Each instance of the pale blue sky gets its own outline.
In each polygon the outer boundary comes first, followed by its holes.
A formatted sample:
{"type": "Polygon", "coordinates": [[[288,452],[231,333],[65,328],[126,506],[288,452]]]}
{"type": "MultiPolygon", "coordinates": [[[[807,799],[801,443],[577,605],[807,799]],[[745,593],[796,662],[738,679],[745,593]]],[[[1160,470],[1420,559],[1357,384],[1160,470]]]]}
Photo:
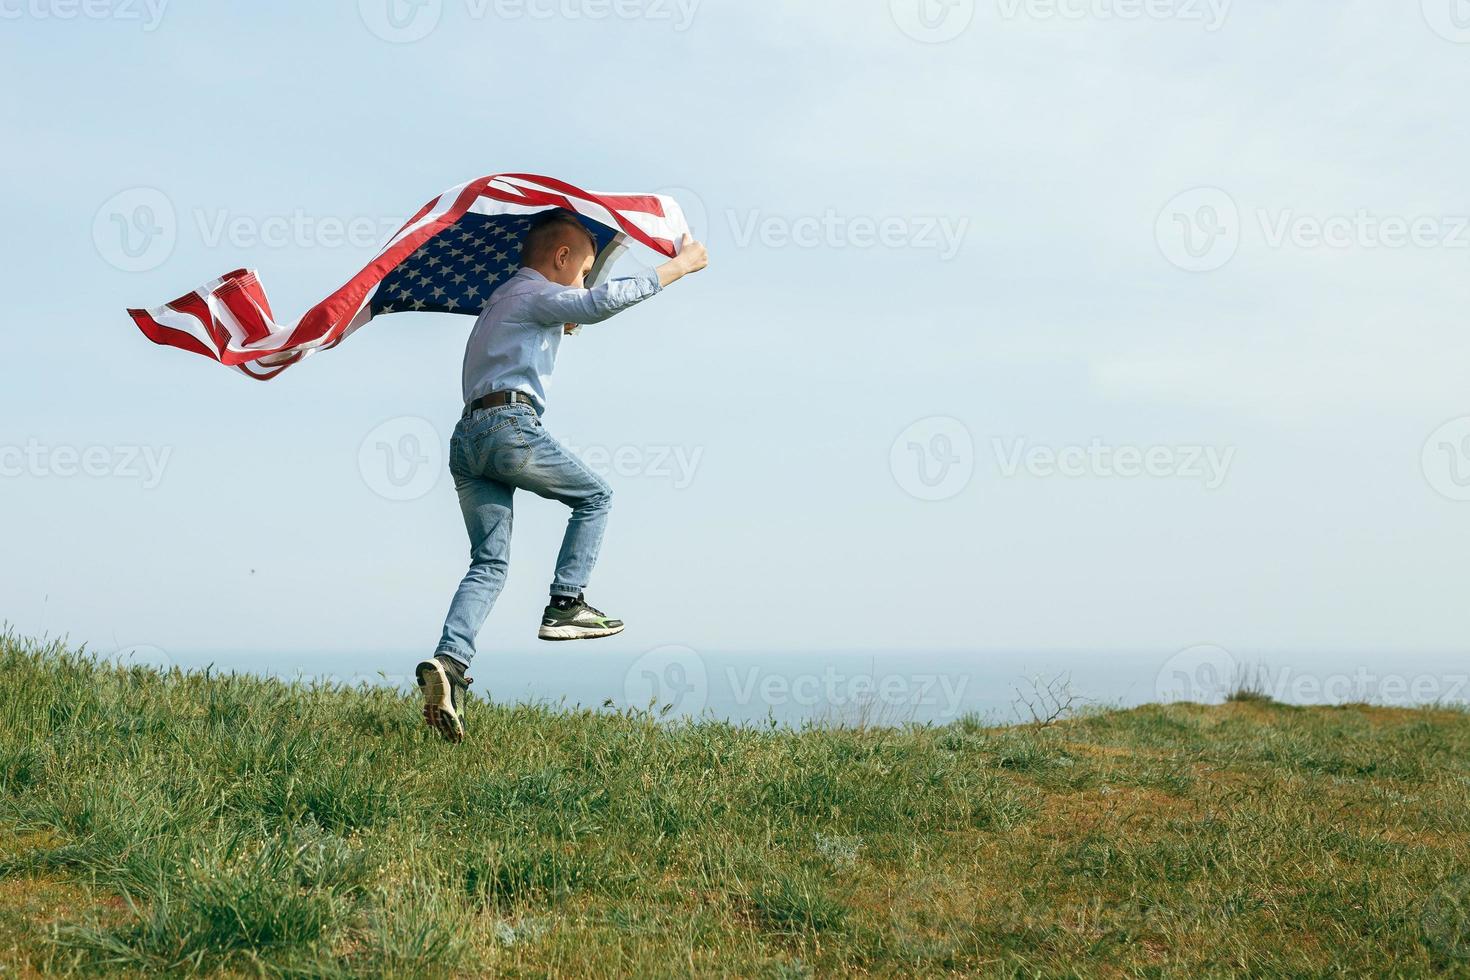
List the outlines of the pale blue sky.
{"type": "MultiPolygon", "coordinates": [[[[408,501],[385,500],[373,462],[380,423],[422,417],[444,443],[456,419],[465,317],[394,314],[265,385],[143,339],[123,309],[158,304],[235,267],[258,268],[280,317],[295,317],[363,265],[377,241],[336,242],[333,222],[387,227],[453,183],[501,170],[547,173],[598,191],[671,190],[704,227],[712,269],[563,346],[547,425],[570,445],[625,451],[613,521],[590,599],[633,624],[606,648],[622,656],[666,644],[731,651],[923,649],[1157,654],[1209,643],[1237,651],[1372,651],[1387,657],[1464,649],[1470,581],[1470,424],[1439,427],[1469,415],[1470,236],[1463,109],[1470,50],[1437,2],[1304,4],[1157,1],[1143,17],[1100,3],[997,0],[929,10],[948,40],[932,44],[903,0],[768,3],[564,0],[502,4],[443,0],[397,22],[426,37],[393,44],[375,2],[170,4],[3,0],[0,21],[5,219],[0,448],[0,615],[23,632],[65,633],[103,648],[145,643],[165,650],[360,653],[385,662],[430,650],[466,553],[448,474],[408,501]],[[172,209],[175,245],[129,272],[108,204],[121,192],[129,221],[141,187],[172,209]],[[1093,444],[1154,452],[1155,476],[1117,476],[1093,444]],[[92,448],[101,476],[67,475],[67,451],[92,448]],[[126,464],[131,446],[166,460],[156,482],[126,464]],[[1386,218],[1418,223],[1418,241],[1398,247],[1386,218]],[[1051,471],[1048,450],[1082,468],[1076,477],[1051,471]],[[1346,244],[1314,243],[1320,225],[1346,244]]],[[[509,586],[482,637],[482,651],[528,651],[566,512],[522,497],[509,586]]]]}

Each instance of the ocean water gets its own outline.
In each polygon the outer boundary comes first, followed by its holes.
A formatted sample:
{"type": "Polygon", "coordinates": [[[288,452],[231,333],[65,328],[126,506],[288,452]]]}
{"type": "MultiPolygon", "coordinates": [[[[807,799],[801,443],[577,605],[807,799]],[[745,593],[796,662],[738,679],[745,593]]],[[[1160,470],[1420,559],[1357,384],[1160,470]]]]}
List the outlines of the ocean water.
{"type": "MultiPolygon", "coordinates": [[[[594,644],[546,644],[527,652],[482,654],[471,668],[474,693],[500,703],[532,703],[611,710],[650,709],[668,718],[708,718],[753,725],[951,723],[968,716],[990,723],[1011,723],[1091,706],[1118,707],[1181,700],[1217,703],[1242,683],[1291,704],[1369,703],[1398,706],[1470,703],[1470,654],[1417,655],[1367,654],[1241,654],[1203,645],[1163,655],[1074,653],[1024,654],[905,651],[861,653],[714,653],[669,645],[634,655],[596,651],[594,644]]],[[[411,687],[416,655],[370,655],[251,653],[170,654],[140,646],[114,656],[127,662],[262,675],[290,680],[411,687]]]]}

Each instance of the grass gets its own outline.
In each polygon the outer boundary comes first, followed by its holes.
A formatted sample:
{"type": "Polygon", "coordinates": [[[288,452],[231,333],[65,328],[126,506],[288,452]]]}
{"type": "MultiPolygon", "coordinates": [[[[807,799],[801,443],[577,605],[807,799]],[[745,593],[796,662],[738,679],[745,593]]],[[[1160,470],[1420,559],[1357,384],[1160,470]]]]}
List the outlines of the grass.
{"type": "Polygon", "coordinates": [[[471,705],[466,743],[449,748],[420,725],[416,700],[388,690],[293,686],[270,680],[102,667],[65,649],[0,637],[0,975],[443,976],[977,976],[1470,975],[1470,715],[1450,709],[1296,708],[1252,698],[1218,706],[1153,706],[1003,730],[968,721],[946,727],[781,730],[660,722],[641,713],[569,712],[540,707],[471,705]]]}
{"type": "Polygon", "coordinates": [[[1262,664],[1243,668],[1238,671],[1232,690],[1226,696],[1227,702],[1242,703],[1269,703],[1275,700],[1270,693],[1270,682],[1269,673],[1262,664]]]}

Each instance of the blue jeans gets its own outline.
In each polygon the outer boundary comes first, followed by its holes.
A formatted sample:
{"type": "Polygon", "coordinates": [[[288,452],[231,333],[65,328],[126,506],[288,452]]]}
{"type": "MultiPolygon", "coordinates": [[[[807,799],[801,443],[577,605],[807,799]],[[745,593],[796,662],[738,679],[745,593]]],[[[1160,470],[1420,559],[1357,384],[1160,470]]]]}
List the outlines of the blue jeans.
{"type": "Polygon", "coordinates": [[[611,486],[552,438],[531,406],[516,404],[475,411],[459,421],[450,443],[450,465],[470,541],[471,564],[452,601],[437,651],[468,665],[475,654],[475,639],[506,581],[510,548],[514,492],[518,487],[572,507],[550,590],[553,595],[577,596],[585,590],[599,552],[612,501],[611,486]]]}

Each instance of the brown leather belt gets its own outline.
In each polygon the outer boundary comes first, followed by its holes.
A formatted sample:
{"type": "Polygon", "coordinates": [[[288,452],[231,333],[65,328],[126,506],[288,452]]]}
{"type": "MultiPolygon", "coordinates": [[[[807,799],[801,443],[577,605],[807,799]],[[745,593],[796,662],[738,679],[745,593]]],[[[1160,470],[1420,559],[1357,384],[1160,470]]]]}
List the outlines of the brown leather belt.
{"type": "Polygon", "coordinates": [[[465,413],[496,407],[515,404],[524,404],[535,409],[535,404],[531,397],[519,391],[496,391],[474,400],[466,406],[465,413]]]}

